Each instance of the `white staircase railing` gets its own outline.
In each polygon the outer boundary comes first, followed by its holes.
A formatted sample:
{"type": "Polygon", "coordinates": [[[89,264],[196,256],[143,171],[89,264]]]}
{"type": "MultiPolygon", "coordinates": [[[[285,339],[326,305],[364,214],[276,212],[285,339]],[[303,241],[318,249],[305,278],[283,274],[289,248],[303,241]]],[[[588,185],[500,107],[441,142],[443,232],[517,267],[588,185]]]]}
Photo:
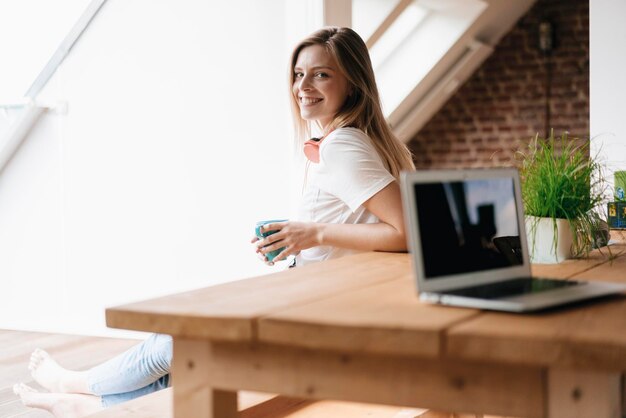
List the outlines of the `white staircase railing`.
{"type": "Polygon", "coordinates": [[[4,168],[24,139],[28,133],[45,109],[44,107],[38,106],[31,100],[26,105],[21,105],[23,109],[19,115],[11,124],[8,130],[5,134],[0,147],[0,172],[4,168]]]}
{"type": "Polygon", "coordinates": [[[44,110],[50,107],[37,103],[36,98],[76,43],[82,34],[107,0],[92,0],[71,30],[61,43],[25,94],[23,104],[12,104],[0,105],[0,109],[23,109],[20,113],[11,123],[10,127],[0,139],[0,173],[2,172],[44,110]]]}

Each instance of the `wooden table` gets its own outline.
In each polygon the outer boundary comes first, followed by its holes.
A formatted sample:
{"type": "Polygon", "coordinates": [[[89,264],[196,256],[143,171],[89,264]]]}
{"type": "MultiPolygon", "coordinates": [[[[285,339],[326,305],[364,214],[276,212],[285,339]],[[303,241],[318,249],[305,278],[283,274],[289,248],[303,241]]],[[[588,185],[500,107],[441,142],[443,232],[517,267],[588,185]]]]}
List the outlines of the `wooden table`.
{"type": "MultiPolygon", "coordinates": [[[[626,369],[626,298],[619,297],[528,315],[508,314],[424,304],[417,299],[408,254],[366,253],[231,283],[127,305],[107,310],[107,324],[112,327],[166,333],[174,336],[173,372],[175,417],[236,417],[237,390],[263,391],[305,398],[342,400],[428,408],[445,411],[484,413],[525,417],[622,417],[621,375],[626,369]]],[[[611,261],[594,252],[587,260],[569,260],[560,265],[533,265],[534,275],[626,282],[626,253],[611,261]]],[[[612,246],[613,254],[626,250],[626,244],[612,246]]]]}

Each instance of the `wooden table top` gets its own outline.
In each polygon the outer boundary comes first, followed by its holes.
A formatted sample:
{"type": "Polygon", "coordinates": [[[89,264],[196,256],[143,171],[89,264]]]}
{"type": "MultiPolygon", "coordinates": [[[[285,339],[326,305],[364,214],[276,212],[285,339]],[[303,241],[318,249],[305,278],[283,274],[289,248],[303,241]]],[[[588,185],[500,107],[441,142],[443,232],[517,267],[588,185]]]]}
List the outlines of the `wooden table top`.
{"type": "MultiPolygon", "coordinates": [[[[421,302],[417,299],[409,254],[365,253],[267,275],[108,309],[107,324],[112,327],[166,333],[179,337],[232,341],[255,341],[284,344],[306,348],[428,357],[446,357],[470,360],[616,370],[626,370],[626,298],[621,296],[533,314],[509,314],[434,305],[421,302]]],[[[626,282],[626,245],[623,240],[610,248],[617,258],[610,260],[594,251],[587,259],[567,261],[558,265],[533,265],[533,275],[626,282]]]]}
{"type": "MultiPolygon", "coordinates": [[[[566,367],[617,370],[626,370],[626,299],[622,295],[610,298],[563,307],[533,314],[520,315],[503,313],[486,312],[475,318],[453,327],[448,331],[447,354],[454,357],[479,360],[488,359],[506,362],[548,365],[560,365],[566,367]]],[[[594,251],[585,259],[569,260],[553,265],[532,265],[533,276],[541,276],[626,283],[626,245],[621,232],[611,231],[621,242],[610,247],[614,259],[594,251]]]]}

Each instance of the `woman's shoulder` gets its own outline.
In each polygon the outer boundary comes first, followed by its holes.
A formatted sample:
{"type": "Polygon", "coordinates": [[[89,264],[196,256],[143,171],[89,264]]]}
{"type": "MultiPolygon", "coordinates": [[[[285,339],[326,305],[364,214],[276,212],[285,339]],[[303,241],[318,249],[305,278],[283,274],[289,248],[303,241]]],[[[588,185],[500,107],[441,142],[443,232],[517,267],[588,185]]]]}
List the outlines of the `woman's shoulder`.
{"type": "Polygon", "coordinates": [[[357,146],[361,147],[365,146],[369,148],[372,146],[372,142],[368,135],[358,128],[348,127],[343,127],[336,129],[330,133],[325,141],[327,146],[357,146]]]}
{"type": "Polygon", "coordinates": [[[329,137],[347,139],[361,139],[365,138],[369,139],[368,135],[360,129],[352,127],[342,127],[334,130],[328,135],[329,137]]]}
{"type": "Polygon", "coordinates": [[[330,133],[320,146],[320,158],[326,165],[339,164],[346,164],[347,161],[354,160],[364,161],[369,160],[374,156],[378,155],[371,139],[360,129],[348,127],[349,128],[339,128],[330,133]]]}

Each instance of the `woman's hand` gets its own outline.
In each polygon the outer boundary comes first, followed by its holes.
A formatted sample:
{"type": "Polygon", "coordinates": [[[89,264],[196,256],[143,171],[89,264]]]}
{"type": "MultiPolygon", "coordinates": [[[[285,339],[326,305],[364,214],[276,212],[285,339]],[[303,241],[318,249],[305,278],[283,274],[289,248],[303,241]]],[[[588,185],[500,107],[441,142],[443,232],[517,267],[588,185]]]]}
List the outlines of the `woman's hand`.
{"type": "Polygon", "coordinates": [[[255,249],[258,256],[261,261],[270,266],[274,264],[274,263],[269,261],[265,255],[260,251],[258,243],[262,241],[262,240],[256,236],[255,236],[249,241],[253,244],[256,244],[255,249]]]}
{"type": "Polygon", "coordinates": [[[252,242],[256,244],[257,248],[256,252],[263,256],[264,260],[271,265],[276,261],[280,261],[285,259],[291,255],[296,255],[302,250],[320,245],[321,241],[321,229],[318,224],[309,222],[301,222],[287,221],[267,224],[262,226],[261,232],[278,231],[262,239],[255,238],[252,242]],[[268,261],[265,254],[282,248],[282,251],[270,262],[268,261]]]}

